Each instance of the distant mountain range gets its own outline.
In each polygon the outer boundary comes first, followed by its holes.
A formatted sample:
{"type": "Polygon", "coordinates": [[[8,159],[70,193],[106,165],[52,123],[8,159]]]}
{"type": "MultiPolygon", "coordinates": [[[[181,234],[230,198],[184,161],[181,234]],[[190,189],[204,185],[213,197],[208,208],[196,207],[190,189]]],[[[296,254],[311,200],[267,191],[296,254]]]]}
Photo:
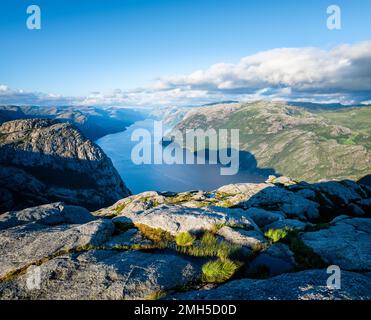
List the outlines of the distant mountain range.
{"type": "Polygon", "coordinates": [[[359,179],[371,173],[371,107],[367,106],[359,107],[347,107],[340,105],[324,105],[308,104],[294,107],[291,103],[259,101],[251,103],[222,104],[196,108],[189,111],[175,127],[183,132],[189,129],[203,129],[212,128],[216,129],[240,129],[240,150],[249,152],[255,157],[259,168],[273,168],[279,173],[299,180],[314,181],[325,179],[359,179]]]}
{"type": "Polygon", "coordinates": [[[115,108],[83,107],[62,106],[54,107],[26,106],[0,106],[0,124],[7,121],[20,119],[41,118],[56,119],[60,121],[72,123],[84,133],[86,137],[92,140],[96,140],[105,135],[122,131],[136,121],[143,120],[145,116],[141,113],[132,109],[115,108]]]}

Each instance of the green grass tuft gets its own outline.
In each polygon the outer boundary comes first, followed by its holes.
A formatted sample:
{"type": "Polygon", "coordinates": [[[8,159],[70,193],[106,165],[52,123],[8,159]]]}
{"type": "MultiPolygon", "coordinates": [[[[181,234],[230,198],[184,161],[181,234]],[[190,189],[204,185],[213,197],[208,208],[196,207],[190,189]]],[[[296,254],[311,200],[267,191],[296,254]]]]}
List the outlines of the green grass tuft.
{"type": "Polygon", "coordinates": [[[191,246],[195,240],[196,238],[196,237],[192,235],[188,232],[183,232],[178,234],[177,234],[175,238],[176,244],[179,246],[191,246]]]}
{"type": "Polygon", "coordinates": [[[203,281],[211,283],[219,283],[224,282],[232,277],[240,266],[238,264],[230,260],[217,260],[215,261],[210,261],[202,266],[203,277],[203,281]]]}
{"type": "Polygon", "coordinates": [[[265,237],[269,238],[274,244],[282,239],[286,238],[289,232],[289,229],[285,228],[283,229],[270,229],[264,233],[265,237]]]}

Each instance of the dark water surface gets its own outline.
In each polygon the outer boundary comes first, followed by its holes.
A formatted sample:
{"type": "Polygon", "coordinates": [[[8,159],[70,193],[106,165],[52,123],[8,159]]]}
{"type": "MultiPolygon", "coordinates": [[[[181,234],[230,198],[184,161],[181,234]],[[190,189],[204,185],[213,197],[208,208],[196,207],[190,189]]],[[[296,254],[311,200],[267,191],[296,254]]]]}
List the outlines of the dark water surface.
{"type": "Polygon", "coordinates": [[[139,142],[131,142],[131,133],[136,129],[146,129],[150,131],[152,135],[152,141],[147,145],[153,149],[155,143],[158,146],[160,139],[153,136],[153,120],[147,119],[135,123],[124,132],[108,135],[96,141],[96,142],[110,158],[124,181],[130,190],[135,194],[140,192],[153,190],[158,191],[170,191],[179,192],[193,190],[213,190],[223,185],[232,183],[243,182],[261,182],[266,179],[262,175],[251,173],[245,170],[240,170],[236,175],[230,176],[224,176],[220,174],[221,165],[201,164],[189,165],[191,164],[145,164],[137,165],[132,162],[131,157],[132,148],[139,142]]]}

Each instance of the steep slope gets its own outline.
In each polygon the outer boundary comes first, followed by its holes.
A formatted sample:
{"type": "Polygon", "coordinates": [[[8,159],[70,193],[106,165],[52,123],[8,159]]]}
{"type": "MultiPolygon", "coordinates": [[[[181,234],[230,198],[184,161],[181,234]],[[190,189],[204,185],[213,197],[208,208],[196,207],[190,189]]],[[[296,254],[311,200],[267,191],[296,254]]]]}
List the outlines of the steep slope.
{"type": "Polygon", "coordinates": [[[0,123],[8,121],[20,119],[41,118],[56,119],[65,122],[71,123],[81,130],[85,136],[92,140],[95,140],[105,135],[122,131],[136,121],[145,119],[142,113],[129,109],[108,108],[104,109],[95,107],[79,107],[65,106],[51,107],[29,106],[0,106],[0,123]]]}
{"type": "Polygon", "coordinates": [[[192,109],[175,128],[184,132],[188,129],[205,129],[209,128],[220,129],[240,129],[240,149],[251,153],[256,157],[259,167],[268,167],[273,168],[278,172],[296,179],[301,179],[309,181],[317,181],[323,179],[341,179],[346,178],[359,179],[371,172],[370,136],[371,132],[371,108],[367,107],[348,110],[321,111],[317,110],[312,112],[300,107],[291,106],[286,103],[260,102],[223,105],[192,109]]]}
{"type": "Polygon", "coordinates": [[[16,120],[3,123],[0,127],[0,165],[1,211],[60,200],[73,204],[79,204],[92,210],[114,202],[130,193],[113,166],[111,161],[98,146],[82,135],[79,130],[68,123],[64,123],[43,119],[30,119],[28,120],[16,120]]]}

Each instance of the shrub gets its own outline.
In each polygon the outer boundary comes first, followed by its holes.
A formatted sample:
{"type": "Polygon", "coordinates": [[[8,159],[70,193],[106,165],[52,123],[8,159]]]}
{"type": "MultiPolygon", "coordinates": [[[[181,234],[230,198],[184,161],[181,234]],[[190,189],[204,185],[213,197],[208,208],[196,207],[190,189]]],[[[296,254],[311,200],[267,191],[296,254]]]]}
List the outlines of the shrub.
{"type": "Polygon", "coordinates": [[[205,264],[202,266],[203,278],[204,281],[214,283],[218,283],[223,282],[231,278],[239,267],[236,263],[230,260],[217,260],[215,261],[210,261],[205,264]]]}
{"type": "Polygon", "coordinates": [[[178,246],[191,246],[195,240],[196,238],[196,237],[192,235],[188,232],[184,232],[177,234],[175,239],[178,246]]]}
{"type": "Polygon", "coordinates": [[[287,237],[289,231],[286,227],[285,229],[270,229],[267,231],[266,231],[264,235],[268,238],[274,243],[279,241],[287,237]]]}

